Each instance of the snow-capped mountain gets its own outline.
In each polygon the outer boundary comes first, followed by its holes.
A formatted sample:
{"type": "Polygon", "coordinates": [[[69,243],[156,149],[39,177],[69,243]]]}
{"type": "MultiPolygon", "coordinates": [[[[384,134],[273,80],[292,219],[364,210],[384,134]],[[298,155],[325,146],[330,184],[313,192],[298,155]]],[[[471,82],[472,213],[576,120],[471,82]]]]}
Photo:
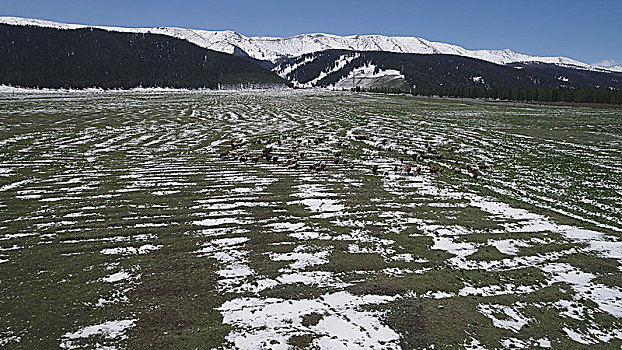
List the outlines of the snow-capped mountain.
{"type": "MultiPolygon", "coordinates": [[[[94,27],[112,31],[163,34],[188,41],[202,47],[231,54],[243,52],[252,58],[275,63],[280,59],[287,57],[295,57],[310,53],[332,49],[337,49],[359,51],[381,51],[398,53],[441,54],[455,55],[474,58],[502,65],[510,63],[523,62],[538,62],[589,70],[616,71],[612,69],[593,66],[579,61],[564,57],[546,57],[530,56],[507,49],[501,50],[468,50],[456,45],[429,41],[425,39],[414,37],[394,37],[379,35],[364,35],[342,36],[327,34],[304,34],[286,38],[270,37],[248,37],[232,31],[214,31],[167,27],[146,28],[94,27]]],[[[68,29],[87,28],[91,26],[68,24],[36,19],[13,17],[0,17],[0,23],[16,25],[28,25],[68,29]]]]}

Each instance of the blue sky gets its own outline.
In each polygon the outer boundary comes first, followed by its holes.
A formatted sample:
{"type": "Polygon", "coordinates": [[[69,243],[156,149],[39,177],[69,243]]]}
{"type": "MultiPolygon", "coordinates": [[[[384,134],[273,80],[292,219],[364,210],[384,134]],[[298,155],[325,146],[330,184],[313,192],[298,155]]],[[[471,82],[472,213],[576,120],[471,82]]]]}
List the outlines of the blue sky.
{"type": "Polygon", "coordinates": [[[544,56],[566,56],[590,63],[607,60],[622,64],[622,0],[522,0],[441,0],[433,1],[359,0],[333,1],[321,0],[274,0],[258,1],[230,0],[226,1],[154,0],[0,0],[0,15],[31,17],[66,22],[97,25],[132,26],[175,26],[215,30],[231,29],[246,35],[290,36],[302,33],[321,32],[343,35],[354,34],[376,34],[418,36],[431,40],[452,43],[471,49],[499,49],[508,48],[528,54],[544,56]]]}

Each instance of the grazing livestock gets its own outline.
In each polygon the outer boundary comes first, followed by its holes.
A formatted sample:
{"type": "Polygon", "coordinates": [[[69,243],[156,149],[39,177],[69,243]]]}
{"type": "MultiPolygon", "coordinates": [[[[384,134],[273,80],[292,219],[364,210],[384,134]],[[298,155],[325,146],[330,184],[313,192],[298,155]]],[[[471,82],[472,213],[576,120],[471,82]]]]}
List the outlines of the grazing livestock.
{"type": "Polygon", "coordinates": [[[231,141],[231,145],[232,149],[235,149],[241,147],[243,144],[244,146],[245,141],[240,138],[231,141]]]}
{"type": "Polygon", "coordinates": [[[477,168],[473,167],[469,169],[471,170],[470,171],[473,177],[473,178],[477,178],[478,176],[478,172],[477,168]]]}

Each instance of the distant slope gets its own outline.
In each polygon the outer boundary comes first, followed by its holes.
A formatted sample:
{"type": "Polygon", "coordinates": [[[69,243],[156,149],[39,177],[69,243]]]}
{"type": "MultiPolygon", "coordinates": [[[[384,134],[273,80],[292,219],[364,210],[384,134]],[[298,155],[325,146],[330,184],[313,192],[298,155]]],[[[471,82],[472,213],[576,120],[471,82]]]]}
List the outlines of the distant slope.
{"type": "Polygon", "coordinates": [[[205,49],[184,40],[156,34],[114,32],[98,29],[60,29],[30,26],[0,24],[0,83],[26,87],[69,88],[101,87],[106,88],[158,87],[191,88],[215,88],[222,84],[288,84],[282,78],[250,61],[227,54],[205,49]]]}
{"type": "Polygon", "coordinates": [[[537,63],[516,63],[509,65],[500,65],[477,59],[453,55],[409,54],[338,50],[329,50],[321,52],[313,53],[283,61],[273,70],[296,85],[304,87],[333,87],[339,89],[357,87],[408,87],[427,88],[434,87],[529,88],[551,88],[562,87],[585,88],[622,88],[622,73],[581,70],[551,64],[537,63]]]}
{"type": "MultiPolygon", "coordinates": [[[[270,37],[248,37],[232,31],[211,31],[171,27],[139,28],[101,27],[98,28],[113,31],[162,34],[186,40],[202,47],[232,54],[238,53],[260,61],[276,63],[283,58],[300,56],[305,54],[333,49],[360,51],[379,51],[399,53],[440,54],[455,55],[474,58],[502,65],[517,62],[535,62],[546,63],[582,69],[612,71],[618,68],[609,69],[596,67],[565,57],[546,57],[530,56],[507,49],[499,50],[468,50],[460,46],[432,41],[416,37],[393,37],[381,35],[363,35],[341,36],[320,33],[312,34],[304,34],[286,38],[270,37]]],[[[10,17],[0,17],[0,23],[72,29],[89,27],[83,25],[67,24],[28,18],[10,17]]]]}

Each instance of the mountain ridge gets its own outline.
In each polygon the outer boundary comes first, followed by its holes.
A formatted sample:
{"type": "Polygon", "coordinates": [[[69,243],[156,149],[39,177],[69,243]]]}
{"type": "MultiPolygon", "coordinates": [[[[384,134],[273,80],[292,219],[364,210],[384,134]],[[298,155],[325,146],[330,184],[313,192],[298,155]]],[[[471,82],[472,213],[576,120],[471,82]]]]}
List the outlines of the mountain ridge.
{"type": "Polygon", "coordinates": [[[272,71],[289,81],[296,87],[306,88],[321,87],[334,89],[375,88],[387,88],[407,91],[413,88],[468,88],[472,87],[489,89],[514,88],[540,89],[545,88],[567,88],[622,89],[622,73],[582,70],[546,63],[531,62],[500,65],[474,58],[455,55],[435,54],[416,54],[379,51],[326,50],[321,52],[312,53],[282,61],[272,71]]]}
{"type": "Polygon", "coordinates": [[[592,65],[562,56],[551,57],[531,56],[508,49],[488,50],[469,50],[457,45],[430,41],[423,38],[404,36],[388,36],[376,34],[341,36],[333,34],[318,33],[302,34],[284,38],[267,36],[249,37],[231,30],[219,31],[173,27],[135,28],[124,27],[98,26],[65,23],[36,19],[17,17],[0,17],[0,23],[16,25],[27,25],[49,27],[64,29],[94,28],[112,31],[142,33],[162,34],[185,40],[207,49],[233,54],[242,52],[253,59],[261,61],[268,61],[276,65],[281,59],[295,57],[310,53],[334,49],[358,51],[381,51],[399,53],[434,54],[447,54],[474,58],[501,65],[512,63],[539,62],[580,69],[607,72],[622,71],[622,67],[605,68],[592,65]]]}
{"type": "Polygon", "coordinates": [[[198,89],[245,86],[250,87],[285,87],[288,82],[269,70],[243,58],[197,46],[186,40],[158,34],[108,31],[95,28],[81,28],[70,30],[55,28],[12,25],[0,23],[0,84],[20,87],[43,88],[85,88],[98,87],[108,89],[128,89],[138,87],[161,87],[198,89]]]}

